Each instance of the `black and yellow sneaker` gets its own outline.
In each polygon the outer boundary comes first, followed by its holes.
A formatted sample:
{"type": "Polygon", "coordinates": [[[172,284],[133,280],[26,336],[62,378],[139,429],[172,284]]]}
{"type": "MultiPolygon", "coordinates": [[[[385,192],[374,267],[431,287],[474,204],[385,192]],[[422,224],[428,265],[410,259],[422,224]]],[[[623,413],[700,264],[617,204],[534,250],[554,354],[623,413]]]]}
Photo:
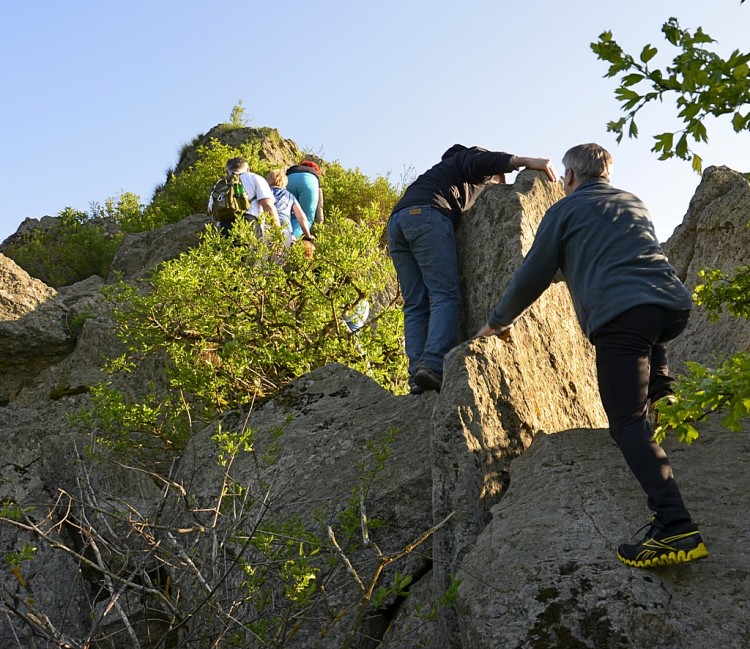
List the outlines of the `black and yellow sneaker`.
{"type": "Polygon", "coordinates": [[[681,564],[708,557],[709,553],[703,542],[702,537],[696,525],[691,521],[675,523],[666,527],[653,517],[644,540],[637,544],[624,544],[619,546],[617,553],[618,558],[624,563],[632,567],[645,568],[681,564]]]}

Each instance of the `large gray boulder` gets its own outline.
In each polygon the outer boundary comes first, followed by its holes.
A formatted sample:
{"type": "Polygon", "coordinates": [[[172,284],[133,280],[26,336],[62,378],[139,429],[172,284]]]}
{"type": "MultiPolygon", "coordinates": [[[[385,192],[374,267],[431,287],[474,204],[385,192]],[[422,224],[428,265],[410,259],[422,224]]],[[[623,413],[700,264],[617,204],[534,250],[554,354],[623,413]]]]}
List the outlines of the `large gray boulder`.
{"type": "Polygon", "coordinates": [[[180,153],[180,158],[172,175],[176,176],[188,169],[199,160],[198,148],[212,148],[214,140],[229,147],[238,148],[252,144],[256,151],[259,158],[284,170],[303,158],[303,153],[293,140],[283,138],[277,129],[266,127],[237,127],[227,124],[218,124],[210,129],[207,133],[199,135],[188,145],[183,148],[180,153]]]}
{"type": "MultiPolygon", "coordinates": [[[[435,535],[434,582],[437,593],[447,592],[459,564],[472,547],[489,519],[490,508],[502,498],[508,485],[509,461],[523,453],[538,431],[554,432],[577,427],[599,427],[607,425],[597,390],[593,349],[578,326],[567,288],[561,283],[552,285],[518,322],[507,342],[494,338],[475,340],[459,346],[446,357],[443,386],[433,414],[432,448],[433,470],[433,509],[436,522],[452,514],[450,521],[435,535]]],[[[533,171],[521,172],[513,186],[492,186],[486,189],[461,222],[458,249],[464,300],[463,337],[471,337],[483,324],[533,242],[534,233],[548,207],[562,196],[562,188],[533,171]]],[[[458,635],[455,619],[448,610],[440,618],[446,646],[455,646],[458,635]]]]}
{"type": "Polygon", "coordinates": [[[112,356],[118,348],[114,338],[114,325],[111,314],[112,307],[100,291],[104,283],[101,277],[93,276],[76,284],[56,290],[31,277],[7,257],[0,255],[0,367],[0,400],[11,407],[31,406],[30,416],[35,416],[47,399],[55,400],[67,395],[85,393],[91,385],[106,379],[101,369],[107,357],[112,356]]]}
{"type": "Polygon", "coordinates": [[[9,569],[0,573],[0,646],[81,646],[85,638],[93,638],[92,647],[134,647],[129,637],[124,644],[97,644],[103,629],[124,619],[133,624],[145,614],[142,600],[121,586],[124,581],[142,573],[148,556],[137,542],[136,525],[125,524],[131,513],[155,511],[161,490],[145,472],[128,469],[106,455],[92,454],[93,442],[91,436],[68,420],[89,398],[84,392],[55,398],[39,395],[38,401],[29,403],[14,402],[0,411],[0,429],[4,435],[0,453],[0,500],[3,504],[0,539],[9,569]],[[95,571],[77,555],[102,566],[112,577],[108,586],[103,571],[95,571]]]}
{"type": "Polygon", "coordinates": [[[750,642],[750,559],[744,545],[750,525],[750,474],[746,469],[750,456],[750,420],[738,435],[721,429],[717,418],[698,425],[701,436],[691,447],[665,445],[688,506],[701,528],[710,558],[690,565],[644,570],[631,569],[614,558],[617,545],[630,540],[638,527],[649,520],[643,493],[605,430],[573,430],[550,435],[537,435],[528,451],[510,465],[510,488],[492,511],[493,518],[461,565],[458,612],[462,648],[470,649],[562,647],[634,649],[647,646],[662,649],[745,648],[750,642]]]}
{"type": "Polygon", "coordinates": [[[114,281],[120,279],[135,280],[144,278],[162,262],[173,259],[189,249],[198,245],[200,234],[213,222],[207,215],[197,214],[185,218],[177,223],[167,225],[155,230],[136,233],[126,236],[119,248],[112,263],[109,280],[114,281]]]}
{"type": "Polygon", "coordinates": [[[550,182],[539,172],[524,170],[518,174],[514,184],[487,185],[471,210],[464,214],[456,233],[460,272],[462,310],[460,326],[462,340],[470,339],[485,323],[492,309],[533,243],[537,227],[549,207],[565,196],[560,182],[550,182]]]}
{"type": "MultiPolygon", "coordinates": [[[[739,266],[750,266],[750,183],[746,176],[728,168],[711,166],[705,170],[702,180],[691,201],[683,223],[679,225],[664,247],[679,276],[691,291],[701,282],[697,274],[703,269],[719,269],[730,274],[739,266]]],[[[717,322],[710,321],[702,307],[693,309],[686,331],[670,345],[670,357],[673,368],[681,373],[685,369],[684,362],[688,360],[715,367],[722,359],[738,351],[750,350],[750,320],[732,317],[724,310],[717,322]]]]}
{"type": "Polygon", "coordinates": [[[68,315],[68,309],[54,289],[32,277],[7,257],[0,253],[0,403],[7,403],[21,388],[25,383],[51,364],[59,361],[72,351],[75,338],[68,315]]]}
{"type": "MultiPolygon", "coordinates": [[[[192,440],[180,463],[174,482],[181,486],[171,514],[175,525],[186,528],[189,521],[195,532],[181,537],[208,575],[212,573],[210,560],[216,527],[213,522],[217,496],[227,484],[243,485],[252,504],[243,512],[225,513],[218,525],[222,536],[240,532],[242,517],[267,524],[300,518],[306,528],[324,541],[325,550],[316,561],[320,591],[313,606],[304,613],[306,621],[285,647],[342,647],[357,617],[362,594],[353,575],[345,568],[327,538],[326,526],[331,525],[341,546],[364,585],[372,583],[378,563],[378,550],[365,544],[360,529],[359,489],[365,487],[364,512],[373,525],[369,532],[370,540],[386,556],[402,551],[432,527],[430,433],[434,395],[394,396],[366,376],[340,365],[329,365],[303,376],[283,392],[248,415],[230,414],[220,423],[223,431],[253,430],[253,443],[224,466],[217,460],[223,452],[217,438],[218,426],[208,427],[192,440]],[[376,470],[376,452],[387,452],[388,459],[376,470]],[[356,529],[351,536],[352,513],[356,529]],[[189,511],[184,509],[185,503],[193,503],[189,511]]],[[[396,572],[411,577],[415,587],[430,569],[430,539],[384,570],[377,587],[391,586],[396,572]]],[[[368,615],[353,647],[376,647],[392,618],[395,598],[389,598],[389,611],[368,615]]],[[[184,572],[172,574],[173,590],[186,602],[198,601],[204,592],[187,566],[184,572]]],[[[227,581],[227,589],[242,601],[241,571],[236,571],[227,581]]],[[[192,633],[208,633],[217,619],[207,621],[197,617],[192,633]]],[[[253,617],[244,606],[235,615],[253,617]]],[[[266,615],[277,616],[282,609],[268,609],[266,615]]],[[[250,549],[245,560],[253,561],[250,549]]]]}

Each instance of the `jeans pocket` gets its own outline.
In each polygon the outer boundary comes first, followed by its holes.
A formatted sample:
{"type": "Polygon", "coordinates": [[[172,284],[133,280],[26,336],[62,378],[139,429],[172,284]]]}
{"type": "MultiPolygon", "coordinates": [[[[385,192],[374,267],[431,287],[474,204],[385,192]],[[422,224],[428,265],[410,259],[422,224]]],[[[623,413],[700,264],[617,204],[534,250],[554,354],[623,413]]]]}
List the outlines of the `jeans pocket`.
{"type": "Polygon", "coordinates": [[[432,228],[432,214],[423,208],[420,213],[409,213],[411,210],[405,210],[399,213],[398,218],[398,224],[406,239],[410,241],[429,232],[432,228]]]}

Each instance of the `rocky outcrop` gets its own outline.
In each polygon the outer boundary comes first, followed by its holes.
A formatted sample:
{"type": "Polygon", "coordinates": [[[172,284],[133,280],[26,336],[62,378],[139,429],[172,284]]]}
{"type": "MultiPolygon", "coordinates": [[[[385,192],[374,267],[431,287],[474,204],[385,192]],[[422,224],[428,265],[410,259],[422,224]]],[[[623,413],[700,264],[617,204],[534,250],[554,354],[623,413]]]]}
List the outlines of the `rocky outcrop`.
{"type": "MultiPolygon", "coordinates": [[[[726,167],[709,167],[705,171],[683,222],[675,231],[665,245],[665,250],[678,273],[689,289],[693,290],[700,282],[698,274],[702,269],[719,269],[730,274],[739,265],[750,265],[750,181],[743,175],[726,167]]],[[[750,321],[733,317],[724,310],[716,323],[710,320],[701,306],[693,311],[686,331],[670,345],[670,359],[675,370],[684,372],[684,361],[689,360],[715,367],[723,358],[740,350],[750,350],[750,321]]]]}
{"type": "Polygon", "coordinates": [[[208,216],[196,214],[158,229],[132,234],[125,237],[116,254],[111,267],[110,282],[121,278],[132,280],[141,279],[162,262],[173,259],[198,244],[201,233],[213,222],[208,216]]]}
{"type": "Polygon", "coordinates": [[[251,143],[257,147],[259,158],[285,169],[302,158],[302,153],[294,141],[283,138],[277,129],[265,127],[260,128],[250,127],[243,127],[237,128],[227,124],[220,124],[215,126],[205,134],[196,137],[190,145],[183,148],[177,165],[174,171],[175,176],[186,170],[198,160],[198,147],[205,146],[210,147],[213,140],[230,147],[236,148],[251,143]]]}
{"type": "MultiPolygon", "coordinates": [[[[380,559],[402,550],[437,523],[446,522],[430,538],[386,567],[378,586],[393,587],[397,572],[410,583],[385,596],[382,609],[367,614],[354,646],[364,649],[539,647],[745,647],[750,640],[747,612],[750,568],[741,544],[748,526],[744,468],[748,455],[748,422],[740,435],[722,432],[714,419],[697,425],[702,437],[691,447],[667,447],[680,485],[705,537],[712,557],[694,566],[650,571],[631,570],[615,560],[614,551],[648,517],[643,496],[608,435],[595,384],[593,352],[580,332],[564,285],[553,285],[518,322],[509,340],[485,339],[464,342],[447,357],[442,393],[395,397],[364,376],[337,364],[317,369],[244,417],[232,412],[195,435],[183,456],[164,455],[162,462],[174,459],[176,470],[160,478],[121,464],[104,449],[93,455],[91,433],[69,424],[69,417],[91,401],[87,389],[102,379],[102,360],[118,351],[111,314],[99,291],[104,280],[96,277],[55,292],[0,257],[0,345],[5,345],[0,377],[8,404],[0,409],[0,502],[27,527],[2,523],[0,539],[13,566],[0,577],[4,615],[0,617],[0,644],[31,641],[31,615],[47,627],[35,627],[39,646],[92,637],[92,646],[134,646],[132,633],[146,646],[167,629],[165,616],[177,602],[191,612],[179,633],[211,631],[224,620],[252,612],[252,602],[220,610],[225,617],[210,617],[211,607],[196,608],[208,591],[219,608],[248,593],[244,577],[263,562],[244,564],[243,542],[256,523],[298,519],[326,543],[314,560],[320,587],[303,618],[292,615],[286,647],[341,647],[353,626],[363,597],[353,572],[367,585],[380,559]],[[228,466],[218,463],[222,433],[247,427],[254,431],[251,445],[239,451],[228,466]],[[111,584],[63,549],[77,550],[109,567],[111,584]],[[347,569],[325,535],[329,524],[352,567],[347,569]],[[358,526],[363,512],[371,522],[368,546],[358,526]],[[220,509],[215,500],[228,484],[236,488],[220,509]],[[14,502],[34,506],[25,513],[9,509],[14,502]],[[24,558],[23,547],[39,547],[34,559],[24,558]],[[378,452],[389,456],[381,466],[371,463],[378,452]],[[151,591],[128,590],[133,579],[151,591]],[[96,645],[104,635],[122,639],[96,645]],[[362,510],[356,494],[366,486],[362,510]],[[157,570],[156,556],[171,559],[157,570]]],[[[560,195],[560,188],[533,172],[521,172],[513,187],[489,186],[463,221],[458,236],[464,304],[462,335],[466,340],[480,327],[528,249],[542,214],[560,195]]],[[[708,169],[685,224],[696,223],[675,236],[670,258],[689,281],[697,266],[748,263],[735,243],[745,233],[736,225],[731,247],[723,237],[728,213],[748,212],[745,190],[733,171],[708,169]]],[[[195,215],[180,224],[125,238],[111,275],[139,281],[155,266],[194,245],[208,219],[195,215]]],[[[697,355],[716,343],[697,329],[685,333],[697,355]]],[[[137,382],[164,380],[157,361],[137,382]]]]}
{"type": "MultiPolygon", "coordinates": [[[[38,232],[46,233],[51,236],[64,227],[65,220],[59,216],[46,215],[40,218],[26,217],[14,233],[0,243],[0,253],[5,253],[15,246],[23,246],[27,239],[38,232]]],[[[111,219],[100,217],[94,217],[87,221],[88,225],[101,229],[102,233],[109,238],[121,234],[121,229],[117,223],[111,219]]]]}
{"type": "MultiPolygon", "coordinates": [[[[182,460],[175,479],[181,486],[180,493],[191,494],[192,510],[180,512],[186,501],[178,497],[176,520],[199,521],[205,530],[211,530],[211,509],[226,480],[248,487],[248,501],[258,503],[243,513],[251,520],[284,521],[298,518],[320,538],[326,538],[329,524],[362,582],[368,587],[374,577],[380,551],[387,557],[401,552],[432,527],[430,444],[431,417],[435,395],[396,397],[360,373],[340,365],[330,365],[310,372],[245,419],[239,412],[226,416],[221,424],[223,431],[238,431],[246,424],[253,432],[253,451],[237,454],[226,472],[216,460],[221,451],[214,425],[193,438],[182,460]],[[367,547],[360,529],[360,492],[367,519],[372,522],[367,547]],[[376,455],[386,453],[388,460],[380,465],[376,455]]],[[[317,580],[324,588],[316,604],[304,613],[308,622],[284,645],[291,648],[341,647],[355,621],[362,597],[355,578],[340,562],[330,563],[324,553],[316,563],[320,570],[317,580]]],[[[392,585],[396,572],[412,576],[415,585],[431,568],[431,540],[387,567],[378,582],[378,587],[392,585]]],[[[377,647],[377,642],[366,638],[381,638],[392,616],[396,598],[390,597],[387,610],[369,615],[354,647],[377,647]]],[[[190,571],[171,576],[174,590],[187,600],[196,599],[203,593],[190,571]]],[[[210,556],[213,535],[207,533],[186,536],[185,547],[199,548],[203,556],[210,556]]],[[[226,515],[222,526],[240,525],[239,519],[226,515]]],[[[238,599],[242,587],[234,582],[238,599]]]]}
{"type": "MultiPolygon", "coordinates": [[[[471,341],[457,348],[446,358],[444,383],[433,416],[432,454],[433,462],[433,504],[435,521],[454,513],[448,524],[436,534],[434,579],[437,592],[447,592],[455,572],[488,521],[490,510],[503,496],[508,484],[509,461],[523,453],[538,431],[555,432],[572,428],[605,426],[606,421],[598,395],[593,350],[579,328],[567,289],[563,283],[551,286],[517,323],[508,342],[494,338],[471,341]]],[[[472,210],[462,218],[459,239],[459,262],[465,303],[463,325],[465,338],[477,333],[531,245],[537,227],[547,208],[563,195],[559,184],[549,182],[533,171],[521,172],[514,186],[493,186],[484,191],[472,210]]],[[[458,634],[449,611],[441,616],[443,636],[457,638],[458,634]]]]}
{"type": "Polygon", "coordinates": [[[605,430],[580,430],[536,436],[529,450],[510,465],[510,487],[501,502],[492,509],[492,519],[461,566],[458,613],[462,649],[505,649],[566,647],[634,649],[640,647],[698,649],[711,646],[740,649],[750,644],[750,560],[741,546],[750,525],[750,475],[746,469],[750,456],[750,420],[738,435],[721,429],[718,419],[699,424],[700,437],[692,446],[666,447],[685,498],[699,524],[711,556],[695,565],[663,568],[647,571],[630,569],[614,559],[617,546],[626,542],[648,517],[644,495],[605,430]]]}
{"type": "MultiPolygon", "coordinates": [[[[456,234],[459,256],[462,310],[460,326],[463,341],[469,339],[485,324],[490,313],[532,244],[538,226],[547,209],[564,195],[561,184],[547,181],[539,172],[524,170],[517,177],[513,185],[489,185],[469,212],[463,216],[456,234]]],[[[569,314],[566,309],[561,320],[566,320],[569,314]]]]}
{"type": "Polygon", "coordinates": [[[145,613],[141,598],[122,586],[122,576],[134,577],[145,564],[143,546],[138,546],[128,517],[149,513],[160,500],[160,487],[144,472],[130,469],[96,451],[91,436],[68,421],[88,399],[85,392],[54,398],[40,394],[36,401],[24,404],[16,402],[0,411],[0,428],[4,437],[0,453],[0,501],[3,505],[0,541],[5,553],[7,569],[0,578],[0,605],[18,624],[15,629],[7,615],[0,622],[0,646],[18,646],[21,637],[32,647],[82,646],[85,638],[93,638],[92,647],[133,647],[133,640],[120,627],[121,642],[97,644],[96,640],[109,632],[119,619],[118,610],[135,626],[145,613]],[[120,589],[115,610],[109,596],[120,589]],[[92,570],[89,562],[106,570],[92,570]],[[74,553],[82,555],[87,562],[80,560],[74,553]],[[105,616],[106,604],[112,609],[105,616]],[[124,569],[131,563],[129,575],[124,569]]]}
{"type": "Polygon", "coordinates": [[[29,379],[39,374],[44,368],[61,360],[71,352],[74,342],[74,336],[69,318],[69,311],[55,290],[30,276],[10,259],[0,253],[0,403],[7,403],[29,379]]]}

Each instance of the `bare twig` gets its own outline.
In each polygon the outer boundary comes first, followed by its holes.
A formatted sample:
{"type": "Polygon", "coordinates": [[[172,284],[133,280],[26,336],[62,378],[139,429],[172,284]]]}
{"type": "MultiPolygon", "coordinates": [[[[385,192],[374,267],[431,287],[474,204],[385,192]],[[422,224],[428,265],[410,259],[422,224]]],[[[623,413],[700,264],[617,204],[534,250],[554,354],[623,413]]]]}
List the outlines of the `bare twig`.
{"type": "Polygon", "coordinates": [[[365,586],[351,562],[338,543],[336,539],[335,534],[331,526],[327,526],[327,530],[328,536],[337,552],[339,555],[347,570],[352,576],[362,592],[365,592],[365,586]]]}

